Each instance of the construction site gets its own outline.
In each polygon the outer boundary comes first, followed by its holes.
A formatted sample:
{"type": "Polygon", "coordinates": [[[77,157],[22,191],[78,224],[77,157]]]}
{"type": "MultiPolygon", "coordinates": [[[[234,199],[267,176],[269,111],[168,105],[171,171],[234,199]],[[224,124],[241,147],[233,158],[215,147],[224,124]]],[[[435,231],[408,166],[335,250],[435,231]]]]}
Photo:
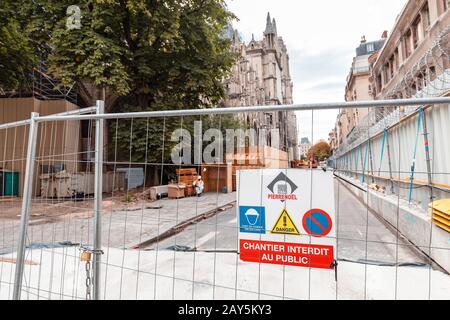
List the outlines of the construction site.
{"type": "MultiPolygon", "coordinates": [[[[174,104],[175,108],[165,104],[179,92],[151,95],[148,82],[136,98],[116,93],[113,87],[100,86],[83,79],[68,87],[51,75],[43,61],[33,68],[26,89],[0,90],[0,300],[415,300],[448,300],[450,296],[450,31],[450,10],[439,1],[408,1],[398,16],[392,32],[384,32],[380,40],[369,42],[362,37],[347,80],[345,102],[294,103],[286,42],[278,35],[277,22],[268,14],[263,38],[246,43],[230,24],[224,32],[235,58],[227,78],[221,84],[224,96],[216,106],[174,104]],[[325,114],[338,114],[327,143],[316,134],[325,114]],[[304,127],[310,129],[303,145],[299,143],[299,130],[304,127]],[[324,144],[332,154],[313,151],[318,144],[324,144]],[[138,108],[128,104],[137,101],[138,108]]],[[[179,81],[191,89],[179,94],[184,98],[192,93],[195,81],[179,81]]],[[[200,93],[199,101],[209,100],[200,93]]]]}

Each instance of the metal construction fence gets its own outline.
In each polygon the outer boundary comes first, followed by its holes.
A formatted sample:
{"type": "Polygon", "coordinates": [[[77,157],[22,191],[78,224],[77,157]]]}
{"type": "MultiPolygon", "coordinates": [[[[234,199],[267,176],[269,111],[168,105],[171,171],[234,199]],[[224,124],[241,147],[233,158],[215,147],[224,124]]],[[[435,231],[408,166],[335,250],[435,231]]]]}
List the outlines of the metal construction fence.
{"type": "MultiPolygon", "coordinates": [[[[438,145],[445,149],[447,132],[442,124],[449,111],[450,98],[435,98],[320,104],[167,111],[109,114],[103,112],[103,102],[99,101],[96,107],[58,115],[40,116],[34,113],[29,120],[0,125],[0,166],[5,173],[19,172],[19,178],[11,181],[19,186],[17,194],[0,200],[0,299],[413,299],[447,299],[450,291],[449,233],[434,225],[430,215],[418,206],[409,210],[423,212],[411,219],[401,200],[401,180],[410,177],[415,195],[419,178],[429,182],[425,185],[435,198],[444,198],[447,190],[439,185],[448,182],[445,161],[448,151],[434,152],[430,159],[414,148],[415,168],[407,168],[410,159],[404,159],[403,147],[410,149],[410,135],[413,145],[423,131],[425,139],[430,128],[434,129],[432,148],[438,145]],[[347,108],[398,108],[415,106],[422,132],[411,124],[399,124],[377,138],[371,137],[358,150],[339,156],[333,182],[314,178],[324,169],[299,169],[305,178],[299,182],[311,187],[309,191],[287,180],[293,169],[289,169],[288,158],[273,151],[256,152],[255,164],[237,160],[240,150],[250,150],[251,142],[237,151],[231,160],[227,157],[222,134],[231,129],[245,131],[246,127],[233,120],[236,114],[248,112],[309,112],[313,115],[323,111],[347,108]],[[334,203],[333,234],[324,232],[321,240],[335,242],[333,264],[324,269],[295,265],[291,262],[278,264],[264,264],[258,254],[254,262],[243,261],[240,239],[242,229],[255,231],[255,223],[249,220],[247,227],[242,225],[239,201],[263,188],[265,167],[280,175],[279,179],[291,184],[290,189],[310,197],[297,199],[313,211],[313,198],[322,201],[325,190],[334,190],[334,203]],[[209,177],[204,194],[196,197],[189,184],[181,186],[183,169],[193,176],[209,177]],[[393,184],[394,192],[373,193],[369,183],[383,178],[393,184]],[[261,183],[254,183],[244,192],[242,175],[246,168],[260,176],[261,183]],[[183,133],[195,132],[197,123],[202,123],[200,143],[192,148],[197,138],[180,139],[183,133]],[[385,199],[393,213],[392,219],[372,204],[378,197],[382,207],[385,199]],[[203,161],[208,152],[214,162],[203,161]],[[416,235],[410,235],[402,228],[410,228],[416,235]],[[139,178],[132,177],[132,172],[140,172],[139,178]],[[381,161],[375,160],[377,150],[381,161]],[[167,192],[170,199],[161,196],[167,192]]],[[[253,239],[262,240],[262,234],[273,233],[279,221],[296,232],[279,236],[283,243],[294,242],[310,245],[318,238],[307,224],[300,226],[296,212],[290,210],[286,187],[282,185],[279,190],[284,196],[278,204],[285,207],[274,227],[262,224],[253,239]]],[[[264,213],[252,211],[255,218],[264,213]]],[[[314,142],[314,127],[309,138],[314,142]]],[[[262,202],[254,206],[262,208],[262,202]]]]}
{"type": "MultiPolygon", "coordinates": [[[[448,125],[450,117],[449,105],[424,104],[420,106],[414,105],[399,107],[373,108],[362,117],[338,147],[331,161],[340,173],[360,186],[371,186],[371,189],[380,190],[388,197],[394,198],[398,197],[401,204],[412,210],[417,209],[417,214],[422,218],[426,216],[430,204],[436,200],[448,198],[450,190],[449,161],[448,125]]],[[[426,52],[412,65],[404,65],[402,72],[398,72],[395,81],[389,78],[394,77],[394,72],[387,76],[382,97],[393,99],[400,97],[417,98],[448,96],[450,79],[449,59],[450,55],[450,28],[447,27],[435,37],[426,52]]],[[[405,233],[416,232],[404,228],[405,233]]],[[[371,206],[377,206],[373,201],[371,206]]]]}
{"type": "Polygon", "coordinates": [[[380,129],[375,133],[371,131],[361,135],[357,143],[347,150],[339,152],[336,156],[336,169],[363,184],[376,184],[385,188],[388,194],[397,194],[409,204],[414,204],[419,206],[425,211],[433,198],[444,198],[450,191],[450,184],[449,165],[450,151],[448,137],[450,113],[449,105],[426,105],[428,106],[412,107],[395,110],[377,124],[380,129]]]}

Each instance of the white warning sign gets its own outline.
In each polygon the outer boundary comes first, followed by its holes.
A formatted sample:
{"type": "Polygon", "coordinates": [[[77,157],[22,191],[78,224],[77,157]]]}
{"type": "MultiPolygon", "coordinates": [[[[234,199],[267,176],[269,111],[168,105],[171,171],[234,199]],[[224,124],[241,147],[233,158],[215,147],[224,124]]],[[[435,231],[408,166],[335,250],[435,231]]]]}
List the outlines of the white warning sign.
{"type": "Polygon", "coordinates": [[[237,213],[239,224],[239,250],[241,260],[249,262],[276,264],[313,268],[334,269],[336,242],[333,173],[320,170],[284,169],[258,169],[237,171],[237,213]]]}

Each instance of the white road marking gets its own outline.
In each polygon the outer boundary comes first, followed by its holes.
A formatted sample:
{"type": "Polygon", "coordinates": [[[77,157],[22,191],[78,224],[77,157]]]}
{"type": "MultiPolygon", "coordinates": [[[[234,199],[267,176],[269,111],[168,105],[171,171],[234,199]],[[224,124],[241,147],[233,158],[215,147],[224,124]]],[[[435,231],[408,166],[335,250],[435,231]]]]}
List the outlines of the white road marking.
{"type": "MultiPolygon", "coordinates": [[[[197,248],[201,246],[210,240],[214,237],[216,233],[214,232],[209,232],[209,233],[202,237],[198,239],[196,246],[197,248]]],[[[218,231],[217,234],[219,233],[218,231]]]]}

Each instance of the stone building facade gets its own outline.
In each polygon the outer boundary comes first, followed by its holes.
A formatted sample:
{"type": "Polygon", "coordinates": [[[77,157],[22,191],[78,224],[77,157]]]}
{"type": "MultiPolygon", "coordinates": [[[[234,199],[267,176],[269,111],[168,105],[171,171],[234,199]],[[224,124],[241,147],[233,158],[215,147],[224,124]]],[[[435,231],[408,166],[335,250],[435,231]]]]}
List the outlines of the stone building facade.
{"type": "Polygon", "coordinates": [[[371,65],[371,80],[373,88],[372,96],[376,99],[409,98],[414,96],[424,88],[426,84],[434,81],[450,68],[450,62],[445,51],[436,50],[426,60],[424,57],[434,45],[438,36],[450,27],[450,0],[409,0],[399,15],[392,31],[378,57],[371,65]]]}
{"type": "Polygon", "coordinates": [[[299,149],[299,157],[302,158],[307,158],[308,153],[312,146],[312,144],[307,137],[303,137],[305,138],[302,138],[300,143],[298,147],[299,149]]]}
{"type": "MultiPolygon", "coordinates": [[[[388,37],[383,37],[384,42],[379,50],[368,56],[368,64],[364,61],[364,67],[358,81],[363,84],[364,97],[354,91],[357,87],[355,80],[355,63],[347,80],[346,95],[346,101],[375,99],[376,100],[439,96],[448,95],[450,91],[449,79],[450,69],[450,60],[448,55],[450,44],[450,0],[409,0],[398,15],[393,28],[388,37]],[[368,85],[368,95],[366,90],[368,85]]],[[[330,134],[329,140],[336,150],[346,142],[351,133],[354,138],[359,132],[352,132],[356,128],[365,126],[352,118],[352,109],[339,113],[335,129],[330,134]]],[[[371,117],[368,126],[372,126],[393,112],[395,108],[377,108],[371,117]]]]}
{"type": "MultiPolygon", "coordinates": [[[[262,40],[255,40],[254,35],[248,44],[242,41],[237,30],[232,30],[230,35],[232,42],[232,51],[237,54],[238,58],[229,78],[225,80],[225,86],[227,93],[227,98],[222,102],[223,107],[257,106],[289,104],[293,103],[292,93],[293,89],[289,66],[289,57],[286,46],[282,38],[277,33],[276,21],[268,13],[266,25],[262,40]]],[[[297,121],[295,112],[269,112],[267,113],[246,113],[239,116],[242,121],[249,127],[258,130],[266,128],[268,145],[274,144],[270,136],[270,129],[279,129],[280,135],[279,149],[291,152],[291,158],[295,158],[293,149],[297,144],[297,121]]]]}
{"type": "MultiPolygon", "coordinates": [[[[345,97],[345,101],[362,101],[373,100],[372,91],[372,85],[370,81],[370,60],[377,55],[382,48],[387,38],[387,30],[382,35],[381,39],[376,41],[367,42],[363,35],[360,45],[356,49],[356,54],[353,59],[351,68],[346,80],[345,97]]],[[[357,126],[360,126],[368,114],[368,108],[350,108],[341,110],[337,117],[335,129],[333,129],[329,136],[329,143],[333,150],[346,142],[347,138],[357,126]]]]}

